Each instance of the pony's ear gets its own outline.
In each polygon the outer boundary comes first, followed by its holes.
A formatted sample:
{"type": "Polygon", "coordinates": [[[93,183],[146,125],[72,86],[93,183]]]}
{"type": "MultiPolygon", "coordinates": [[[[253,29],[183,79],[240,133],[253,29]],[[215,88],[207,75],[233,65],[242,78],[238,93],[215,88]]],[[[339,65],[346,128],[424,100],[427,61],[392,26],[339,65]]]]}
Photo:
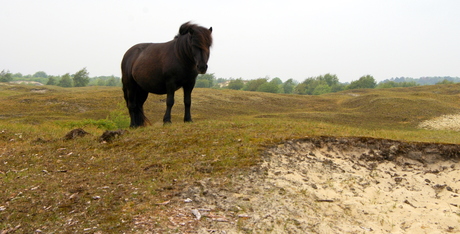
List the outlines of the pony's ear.
{"type": "Polygon", "coordinates": [[[188,33],[188,23],[185,23],[181,25],[179,30],[179,34],[182,35],[184,35],[188,33]]]}
{"type": "Polygon", "coordinates": [[[213,29],[212,28],[211,26],[209,29],[209,30],[211,33],[213,29]]]}

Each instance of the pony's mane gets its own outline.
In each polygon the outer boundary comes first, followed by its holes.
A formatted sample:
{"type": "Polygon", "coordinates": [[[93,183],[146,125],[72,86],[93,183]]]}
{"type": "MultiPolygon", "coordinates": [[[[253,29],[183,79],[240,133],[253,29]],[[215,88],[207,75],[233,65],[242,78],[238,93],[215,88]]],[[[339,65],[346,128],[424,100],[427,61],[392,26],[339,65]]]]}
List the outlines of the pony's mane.
{"type": "Polygon", "coordinates": [[[191,42],[194,45],[207,52],[209,52],[209,48],[212,44],[212,38],[210,29],[205,28],[200,26],[196,24],[192,24],[191,22],[187,22],[180,26],[179,32],[175,37],[174,39],[177,40],[183,39],[185,37],[189,37],[191,34],[193,38],[191,42]]]}

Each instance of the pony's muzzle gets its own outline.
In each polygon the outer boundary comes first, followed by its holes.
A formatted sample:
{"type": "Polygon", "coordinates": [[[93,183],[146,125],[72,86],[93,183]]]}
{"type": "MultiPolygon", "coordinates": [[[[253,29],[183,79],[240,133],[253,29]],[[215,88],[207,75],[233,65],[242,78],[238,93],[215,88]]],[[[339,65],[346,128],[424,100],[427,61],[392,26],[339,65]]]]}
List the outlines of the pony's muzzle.
{"type": "Polygon", "coordinates": [[[205,74],[207,70],[208,66],[207,64],[199,64],[198,66],[197,64],[197,69],[200,75],[201,74],[205,74]]]}

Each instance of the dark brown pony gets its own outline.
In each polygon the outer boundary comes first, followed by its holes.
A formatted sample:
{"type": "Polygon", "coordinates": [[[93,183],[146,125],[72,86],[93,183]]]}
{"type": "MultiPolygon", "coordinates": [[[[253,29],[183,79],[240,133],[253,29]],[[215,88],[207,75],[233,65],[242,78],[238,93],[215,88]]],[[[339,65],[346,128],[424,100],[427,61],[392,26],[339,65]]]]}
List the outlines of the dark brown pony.
{"type": "Polygon", "coordinates": [[[208,29],[189,22],[182,24],[179,30],[179,34],[171,41],[163,43],[143,43],[135,45],[126,52],[123,58],[121,66],[124,97],[128,108],[131,120],[130,127],[136,127],[143,126],[149,123],[144,114],[143,105],[147,98],[149,93],[160,94],[167,94],[166,104],[167,108],[163,120],[164,123],[171,123],[171,110],[174,104],[174,95],[175,91],[182,87],[184,92],[184,101],[185,109],[184,122],[192,122],[190,110],[191,104],[191,95],[198,74],[205,74],[207,70],[207,64],[210,54],[210,48],[212,44],[212,27],[208,29]]]}

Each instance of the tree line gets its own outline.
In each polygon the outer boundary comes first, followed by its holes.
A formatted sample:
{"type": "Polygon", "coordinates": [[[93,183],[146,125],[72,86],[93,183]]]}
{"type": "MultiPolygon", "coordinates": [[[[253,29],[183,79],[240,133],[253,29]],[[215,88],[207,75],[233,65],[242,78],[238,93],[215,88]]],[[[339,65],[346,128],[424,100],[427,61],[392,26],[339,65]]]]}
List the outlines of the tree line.
{"type": "Polygon", "coordinates": [[[225,80],[227,79],[216,79],[213,74],[209,74],[199,75],[197,78],[196,87],[211,88],[220,88],[238,90],[263,92],[292,94],[311,95],[318,95],[350,89],[371,88],[376,88],[377,84],[374,78],[370,75],[363,76],[357,80],[350,83],[341,83],[336,75],[328,73],[328,74],[308,78],[301,82],[300,83],[293,79],[289,79],[284,82],[278,77],[270,79],[268,77],[251,80],[243,80],[242,78],[225,80]]]}
{"type": "Polygon", "coordinates": [[[279,77],[276,77],[271,79],[267,77],[250,80],[243,80],[242,78],[234,79],[221,79],[223,78],[216,79],[213,74],[209,74],[199,75],[197,78],[196,87],[209,88],[218,88],[238,90],[263,92],[292,94],[311,95],[317,95],[350,89],[371,88],[376,88],[377,84],[375,80],[372,76],[368,75],[362,77],[357,80],[350,83],[341,83],[336,75],[328,73],[329,74],[306,78],[303,82],[299,82],[293,79],[289,79],[283,82],[279,77]]]}
{"type": "MultiPolygon", "coordinates": [[[[417,79],[400,77],[388,79],[377,83],[372,75],[365,75],[349,83],[341,83],[336,75],[328,73],[326,74],[307,78],[303,81],[299,82],[293,79],[289,79],[283,82],[279,77],[271,78],[267,77],[249,80],[245,80],[241,78],[234,79],[216,78],[214,74],[206,74],[198,75],[195,87],[200,88],[204,88],[227,89],[249,91],[290,94],[311,95],[318,95],[337,92],[345,90],[356,89],[390,88],[399,87],[409,87],[430,84],[448,84],[460,82],[460,78],[456,77],[424,77],[417,79]]],[[[0,82],[9,82],[15,80],[34,81],[49,85],[54,85],[64,87],[106,86],[121,86],[121,78],[113,76],[100,76],[90,78],[87,70],[84,68],[73,74],[67,73],[61,76],[55,76],[49,75],[42,71],[39,71],[32,75],[23,75],[20,73],[13,74],[8,71],[3,70],[0,74],[0,82]]]]}
{"type": "Polygon", "coordinates": [[[398,77],[384,80],[383,83],[390,82],[402,83],[407,82],[414,82],[420,85],[428,85],[441,84],[445,84],[460,83],[460,77],[442,76],[436,76],[432,77],[422,77],[418,78],[404,77],[398,77]]]}
{"type": "Polygon", "coordinates": [[[47,85],[53,85],[63,87],[74,87],[97,86],[121,86],[121,78],[114,76],[107,76],[89,77],[89,73],[86,68],[84,68],[73,74],[67,73],[63,75],[56,76],[50,75],[43,71],[39,71],[31,75],[23,75],[20,73],[15,73],[13,74],[8,71],[3,70],[0,74],[0,82],[23,81],[32,81],[47,85]]]}
{"type": "MultiPolygon", "coordinates": [[[[198,75],[195,87],[204,88],[213,88],[263,92],[292,94],[309,95],[318,95],[354,89],[362,89],[406,87],[412,87],[422,85],[416,81],[412,79],[393,81],[395,80],[387,80],[377,83],[372,75],[365,75],[349,83],[341,83],[336,75],[328,73],[327,74],[306,78],[302,83],[292,79],[288,79],[284,83],[280,78],[276,77],[271,79],[267,77],[250,80],[243,80],[242,78],[232,79],[217,78],[212,74],[198,75]]],[[[437,77],[433,77],[433,79],[439,81],[434,84],[447,84],[456,83],[454,79],[450,79],[448,78],[441,80],[437,77]]],[[[429,78],[423,78],[424,81],[431,79],[429,78]]],[[[460,79],[456,82],[460,82],[460,79]]]]}

